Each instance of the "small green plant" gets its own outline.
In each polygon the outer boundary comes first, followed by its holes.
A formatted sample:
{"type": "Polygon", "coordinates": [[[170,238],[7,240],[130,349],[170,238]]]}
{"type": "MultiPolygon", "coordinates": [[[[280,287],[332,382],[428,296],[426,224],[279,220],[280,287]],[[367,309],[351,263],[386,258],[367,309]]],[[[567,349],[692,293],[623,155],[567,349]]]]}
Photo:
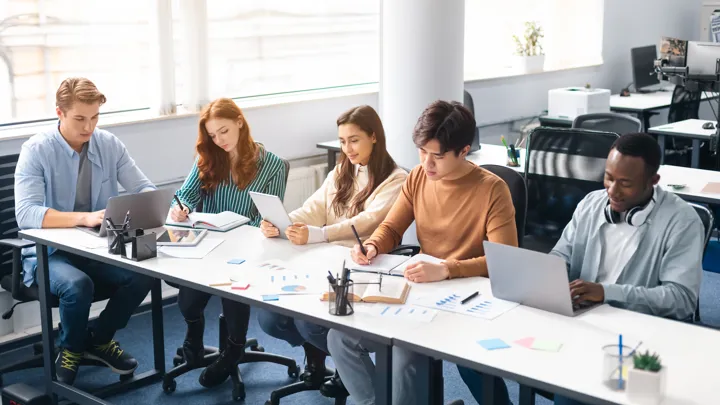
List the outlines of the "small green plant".
{"type": "Polygon", "coordinates": [[[634,367],[637,369],[643,370],[651,372],[657,372],[661,370],[662,366],[661,361],[658,354],[653,352],[652,356],[648,350],[644,354],[640,353],[633,356],[634,367]]]}
{"type": "Polygon", "coordinates": [[[516,35],[512,35],[516,45],[516,55],[521,56],[535,56],[544,55],[541,43],[541,39],[545,37],[542,29],[537,22],[525,22],[525,30],[522,40],[516,35]]]}

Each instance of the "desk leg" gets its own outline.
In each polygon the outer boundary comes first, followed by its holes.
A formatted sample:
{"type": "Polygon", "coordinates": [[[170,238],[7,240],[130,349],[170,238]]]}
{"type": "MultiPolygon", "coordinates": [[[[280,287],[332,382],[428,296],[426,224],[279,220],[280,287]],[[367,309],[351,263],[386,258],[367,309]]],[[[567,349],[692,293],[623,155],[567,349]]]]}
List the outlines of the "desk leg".
{"type": "Polygon", "coordinates": [[[486,373],[482,373],[483,397],[483,404],[495,404],[495,386],[494,381],[495,377],[491,375],[486,373]]]}
{"type": "Polygon", "coordinates": [[[693,139],[692,142],[691,163],[691,167],[694,168],[699,168],[700,146],[700,140],[696,139],[693,139]]]}
{"type": "Polygon", "coordinates": [[[526,385],[520,384],[519,387],[519,405],[535,405],[535,394],[534,389],[526,385]]]}
{"type": "Polygon", "coordinates": [[[388,345],[379,345],[378,349],[375,353],[376,369],[376,384],[375,388],[376,400],[376,405],[388,405],[392,404],[392,346],[388,345]]]}
{"type": "Polygon", "coordinates": [[[651,113],[648,111],[643,111],[640,115],[639,119],[640,118],[642,122],[643,128],[642,127],[643,132],[647,132],[647,131],[650,127],[650,123],[651,113]]]}
{"type": "Polygon", "coordinates": [[[666,138],[665,140],[665,135],[659,134],[657,136],[658,143],[660,147],[661,156],[660,159],[660,164],[662,165],[664,164],[665,154],[665,144],[666,138]]]}
{"type": "Polygon", "coordinates": [[[161,279],[156,279],[151,290],[151,303],[153,334],[154,362],[154,368],[159,374],[164,375],[165,371],[165,360],[164,335],[163,316],[161,279]]]}
{"type": "Polygon", "coordinates": [[[431,358],[428,358],[429,362],[429,388],[430,390],[428,403],[434,405],[442,405],[444,402],[444,388],[443,365],[443,361],[431,358]]]}
{"type": "Polygon", "coordinates": [[[53,405],[58,404],[58,398],[52,389],[56,378],[54,361],[55,354],[53,338],[53,330],[52,309],[50,304],[52,296],[50,290],[49,283],[48,246],[37,244],[36,249],[37,259],[36,280],[38,284],[38,292],[40,304],[44,371],[46,393],[50,398],[53,405]]]}
{"type": "Polygon", "coordinates": [[[327,165],[328,165],[327,169],[327,173],[329,173],[336,165],[336,152],[333,150],[328,150],[327,153],[327,165]]]}

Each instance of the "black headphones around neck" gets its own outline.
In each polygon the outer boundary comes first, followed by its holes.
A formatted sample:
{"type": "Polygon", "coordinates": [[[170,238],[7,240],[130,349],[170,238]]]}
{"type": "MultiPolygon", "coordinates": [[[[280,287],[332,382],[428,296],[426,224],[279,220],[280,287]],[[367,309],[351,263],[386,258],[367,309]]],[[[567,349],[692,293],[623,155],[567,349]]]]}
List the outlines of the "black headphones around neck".
{"type": "MultiPolygon", "coordinates": [[[[653,195],[648,203],[644,205],[634,207],[628,210],[625,217],[625,222],[631,226],[638,227],[644,224],[655,206],[655,191],[653,191],[653,195]]],[[[604,210],[604,215],[608,224],[617,224],[623,221],[621,213],[614,211],[611,207],[609,198],[604,210]]]]}

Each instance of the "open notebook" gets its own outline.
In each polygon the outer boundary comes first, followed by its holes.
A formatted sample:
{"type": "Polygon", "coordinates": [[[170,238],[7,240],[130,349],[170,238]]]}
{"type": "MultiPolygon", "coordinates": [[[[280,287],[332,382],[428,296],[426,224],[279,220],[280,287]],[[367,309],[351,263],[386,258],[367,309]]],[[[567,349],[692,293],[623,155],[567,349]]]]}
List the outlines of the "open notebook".
{"type": "Polygon", "coordinates": [[[395,276],[404,276],[405,269],[411,264],[423,261],[430,263],[441,263],[445,261],[429,255],[421,253],[411,257],[398,255],[380,254],[372,260],[370,265],[361,265],[348,260],[347,268],[355,272],[378,273],[395,276]]]}
{"type": "MultiPolygon", "coordinates": [[[[376,284],[353,284],[353,295],[349,297],[352,302],[384,303],[393,304],[405,304],[411,286],[403,279],[391,278],[383,278],[381,288],[376,284]]],[[[335,299],[335,293],[324,292],[322,296],[321,300],[326,301],[329,299],[335,299]]],[[[378,280],[373,280],[370,282],[375,282],[378,280]]]]}
{"type": "Polygon", "coordinates": [[[197,212],[189,214],[188,219],[185,221],[179,222],[173,221],[169,214],[166,220],[166,225],[173,226],[187,227],[201,229],[205,229],[224,232],[245,224],[249,222],[250,219],[239,214],[229,211],[225,211],[219,214],[201,213],[197,212]]]}

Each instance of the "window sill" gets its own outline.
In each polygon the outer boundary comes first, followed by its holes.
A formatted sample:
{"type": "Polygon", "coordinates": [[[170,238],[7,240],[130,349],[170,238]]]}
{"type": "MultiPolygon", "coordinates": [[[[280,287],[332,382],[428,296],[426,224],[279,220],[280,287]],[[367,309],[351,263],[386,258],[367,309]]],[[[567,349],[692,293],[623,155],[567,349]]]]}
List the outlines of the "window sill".
{"type": "Polygon", "coordinates": [[[465,80],[465,84],[470,84],[489,81],[499,80],[522,77],[529,77],[552,73],[570,71],[588,68],[598,67],[603,65],[603,61],[600,57],[599,59],[555,69],[546,69],[542,71],[530,73],[520,73],[512,68],[508,67],[488,72],[467,73],[465,80]]]}
{"type": "MultiPolygon", "coordinates": [[[[271,95],[242,98],[235,99],[236,103],[243,109],[261,108],[276,105],[287,104],[310,101],[377,93],[379,89],[379,83],[365,84],[271,95]]],[[[197,112],[186,111],[180,108],[177,113],[169,115],[161,115],[148,110],[106,114],[101,117],[101,127],[105,129],[121,126],[192,117],[197,116],[197,112]]],[[[602,60],[591,63],[533,73],[520,74],[508,68],[498,70],[492,73],[476,74],[465,79],[465,84],[469,84],[529,76],[530,77],[549,73],[567,71],[602,66],[602,60]]],[[[11,125],[0,129],[0,141],[25,139],[55,124],[56,120],[48,120],[47,122],[28,124],[11,125]]]]}

